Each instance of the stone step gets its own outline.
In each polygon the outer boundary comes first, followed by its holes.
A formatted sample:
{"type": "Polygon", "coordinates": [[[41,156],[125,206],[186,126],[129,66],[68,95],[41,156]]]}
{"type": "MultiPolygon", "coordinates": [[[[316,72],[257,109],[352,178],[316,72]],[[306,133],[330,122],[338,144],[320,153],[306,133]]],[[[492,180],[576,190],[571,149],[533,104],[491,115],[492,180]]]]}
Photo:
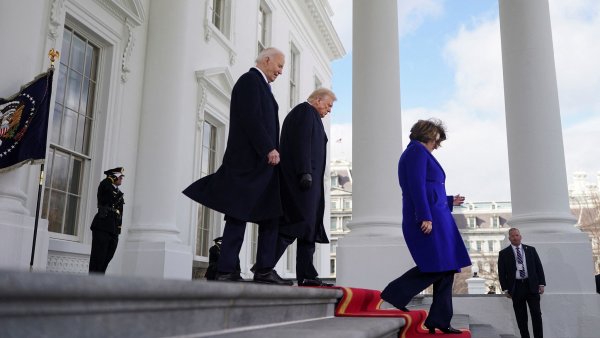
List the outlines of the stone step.
{"type": "Polygon", "coordinates": [[[471,332],[472,338],[501,338],[501,336],[496,329],[494,329],[491,325],[487,324],[470,324],[469,327],[471,332]]]}
{"type": "Polygon", "coordinates": [[[217,332],[210,332],[181,336],[169,337],[172,338],[194,338],[207,337],[230,338],[304,338],[308,337],[313,338],[397,338],[401,328],[404,326],[405,322],[403,318],[368,318],[346,317],[331,317],[320,319],[274,325],[247,327],[236,329],[217,332]]]}
{"type": "Polygon", "coordinates": [[[162,337],[220,331],[244,327],[333,317],[336,301],[342,296],[342,290],[332,289],[264,285],[252,283],[240,283],[168,280],[147,278],[102,276],[86,276],[40,272],[0,271],[0,337],[162,337]]]}

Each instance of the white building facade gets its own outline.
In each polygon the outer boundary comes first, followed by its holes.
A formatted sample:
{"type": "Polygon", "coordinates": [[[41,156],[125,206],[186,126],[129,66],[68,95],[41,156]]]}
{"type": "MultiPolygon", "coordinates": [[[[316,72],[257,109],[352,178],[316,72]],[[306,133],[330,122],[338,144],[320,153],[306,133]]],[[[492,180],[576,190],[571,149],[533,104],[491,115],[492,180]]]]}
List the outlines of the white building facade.
{"type": "MultiPolygon", "coordinates": [[[[279,105],[280,122],[292,107],[301,102],[317,87],[331,87],[331,62],[346,53],[330,21],[332,12],[327,1],[239,0],[40,0],[22,1],[3,1],[0,13],[0,40],[10,47],[11,53],[2,53],[0,97],[7,97],[17,92],[20,86],[49,67],[48,50],[53,48],[61,52],[55,71],[48,138],[48,147],[34,266],[35,270],[86,273],[91,243],[90,223],[96,212],[96,190],[105,170],[119,166],[125,167],[125,179],[121,188],[125,194],[123,229],[115,257],[107,270],[109,274],[185,279],[200,275],[207,262],[212,239],[222,234],[223,215],[204,208],[184,196],[181,191],[195,180],[216,170],[221,162],[228,134],[230,93],[237,78],[253,66],[256,55],[265,47],[274,46],[286,53],[284,72],[272,86],[279,105]]],[[[0,175],[0,268],[29,268],[37,198],[39,166],[25,166],[0,175]]],[[[248,277],[256,249],[256,226],[249,225],[240,259],[243,274],[248,277]]],[[[322,275],[329,275],[329,248],[318,251],[316,264],[322,275]]],[[[294,259],[281,259],[277,269],[285,276],[294,276],[294,259]]]]}

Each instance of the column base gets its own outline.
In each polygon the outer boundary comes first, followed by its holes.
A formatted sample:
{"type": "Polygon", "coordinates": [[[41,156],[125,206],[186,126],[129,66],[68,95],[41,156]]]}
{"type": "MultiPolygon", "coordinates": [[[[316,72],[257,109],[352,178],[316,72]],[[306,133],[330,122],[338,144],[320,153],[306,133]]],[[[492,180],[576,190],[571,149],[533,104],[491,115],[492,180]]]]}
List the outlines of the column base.
{"type": "Polygon", "coordinates": [[[595,271],[591,243],[587,234],[579,232],[577,233],[544,234],[536,233],[527,233],[523,237],[524,243],[535,247],[543,264],[546,281],[548,285],[545,292],[550,294],[555,293],[595,293],[595,271]]]}
{"type": "Polygon", "coordinates": [[[387,284],[401,275],[409,269],[415,266],[407,247],[399,225],[392,226],[355,227],[351,227],[351,232],[343,238],[339,240],[337,250],[337,261],[336,284],[342,286],[382,290],[387,284]]]}
{"type": "MultiPolygon", "coordinates": [[[[21,214],[0,211],[0,234],[2,234],[2,244],[0,247],[0,268],[7,269],[27,270],[30,266],[31,252],[32,248],[35,218],[21,214]]],[[[48,223],[45,219],[38,220],[38,227],[33,269],[45,271],[47,264],[49,238],[47,229],[48,223]]]]}
{"type": "Polygon", "coordinates": [[[131,242],[127,241],[124,246],[122,259],[123,275],[171,279],[177,279],[190,280],[192,275],[192,256],[190,247],[179,243],[165,242],[131,242]]]}

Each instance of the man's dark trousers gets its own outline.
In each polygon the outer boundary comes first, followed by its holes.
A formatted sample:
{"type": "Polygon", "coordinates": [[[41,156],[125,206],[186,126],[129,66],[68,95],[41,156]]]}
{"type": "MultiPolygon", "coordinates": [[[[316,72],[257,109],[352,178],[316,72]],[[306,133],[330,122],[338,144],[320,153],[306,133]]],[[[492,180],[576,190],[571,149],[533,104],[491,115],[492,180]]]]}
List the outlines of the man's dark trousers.
{"type": "Polygon", "coordinates": [[[113,257],[117,247],[118,241],[118,235],[98,230],[93,230],[92,243],[89,266],[89,272],[98,273],[105,273],[106,270],[109,263],[113,257]]]}
{"type": "Polygon", "coordinates": [[[519,330],[522,338],[529,338],[528,321],[527,306],[529,306],[530,314],[531,312],[533,333],[535,338],[542,338],[543,334],[542,321],[540,303],[540,297],[539,293],[532,293],[529,286],[528,279],[516,279],[514,291],[512,295],[513,306],[519,330]]]}
{"type": "MultiPolygon", "coordinates": [[[[313,259],[315,250],[315,242],[305,241],[307,240],[299,239],[297,241],[296,266],[296,277],[298,281],[302,281],[306,279],[315,279],[318,275],[313,263],[313,259]]],[[[280,234],[278,239],[275,259],[275,263],[277,263],[289,245],[293,243],[296,238],[280,234]]]]}
{"type": "MultiPolygon", "coordinates": [[[[218,264],[218,272],[223,273],[228,273],[237,272],[237,267],[239,260],[239,253],[243,243],[246,225],[246,221],[239,220],[226,215],[226,221],[218,264]]],[[[275,266],[275,254],[278,232],[278,218],[258,222],[258,236],[256,260],[256,264],[257,272],[268,272],[275,266]]]]}

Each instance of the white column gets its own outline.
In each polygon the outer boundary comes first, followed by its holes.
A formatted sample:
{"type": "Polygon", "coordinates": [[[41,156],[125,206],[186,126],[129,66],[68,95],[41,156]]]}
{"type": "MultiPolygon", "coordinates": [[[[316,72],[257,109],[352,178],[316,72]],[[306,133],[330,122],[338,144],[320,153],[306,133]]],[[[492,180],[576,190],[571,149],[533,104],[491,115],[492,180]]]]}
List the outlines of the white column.
{"type": "Polygon", "coordinates": [[[594,274],[591,246],[587,235],[574,228],[575,218],[570,214],[562,137],[548,0],[499,0],[508,148],[513,216],[509,222],[511,226],[520,228],[524,243],[535,246],[544,265],[547,287],[542,302],[545,331],[549,337],[566,337],[585,336],[585,325],[598,325],[591,322],[585,323],[577,319],[598,315],[599,306],[593,311],[585,310],[577,304],[583,304],[585,297],[595,297],[594,274]]]}
{"type": "Polygon", "coordinates": [[[402,149],[400,98],[398,21],[396,0],[353,0],[353,195],[353,219],[349,225],[351,232],[339,241],[337,252],[337,285],[380,289],[415,264],[408,252],[401,230],[401,193],[397,176],[397,165],[402,149]]]}
{"type": "Polygon", "coordinates": [[[168,1],[156,1],[149,4],[147,55],[145,72],[138,159],[136,172],[130,175],[135,181],[135,186],[132,224],[127,233],[123,263],[123,273],[141,276],[186,279],[191,279],[192,259],[191,248],[182,242],[180,231],[177,225],[178,205],[183,203],[185,196],[181,195],[180,174],[180,166],[186,165],[190,147],[186,146],[181,132],[186,129],[184,118],[196,111],[192,99],[188,99],[189,93],[195,93],[196,85],[193,72],[186,63],[190,56],[186,52],[189,48],[189,28],[190,0],[172,2],[168,1]]]}
{"type": "MultiPolygon", "coordinates": [[[[19,43],[10,48],[10,52],[4,52],[0,64],[0,97],[7,98],[18,92],[21,86],[33,80],[36,75],[45,71],[49,63],[45,51],[46,36],[39,32],[46,32],[48,1],[36,0],[34,4],[30,2],[11,2],[5,10],[0,10],[0,41],[15,41],[15,37],[33,37],[26,43],[19,43]],[[15,27],[19,27],[19,35],[15,31],[15,27]]],[[[29,187],[36,186],[35,192],[37,192],[39,166],[26,165],[20,168],[0,174],[0,268],[21,269],[29,269],[31,249],[33,237],[35,209],[35,196],[28,196],[29,187]]],[[[47,220],[39,220],[38,235],[36,245],[36,255],[34,259],[34,268],[44,270],[47,263],[48,235],[47,230],[47,220]]]]}

